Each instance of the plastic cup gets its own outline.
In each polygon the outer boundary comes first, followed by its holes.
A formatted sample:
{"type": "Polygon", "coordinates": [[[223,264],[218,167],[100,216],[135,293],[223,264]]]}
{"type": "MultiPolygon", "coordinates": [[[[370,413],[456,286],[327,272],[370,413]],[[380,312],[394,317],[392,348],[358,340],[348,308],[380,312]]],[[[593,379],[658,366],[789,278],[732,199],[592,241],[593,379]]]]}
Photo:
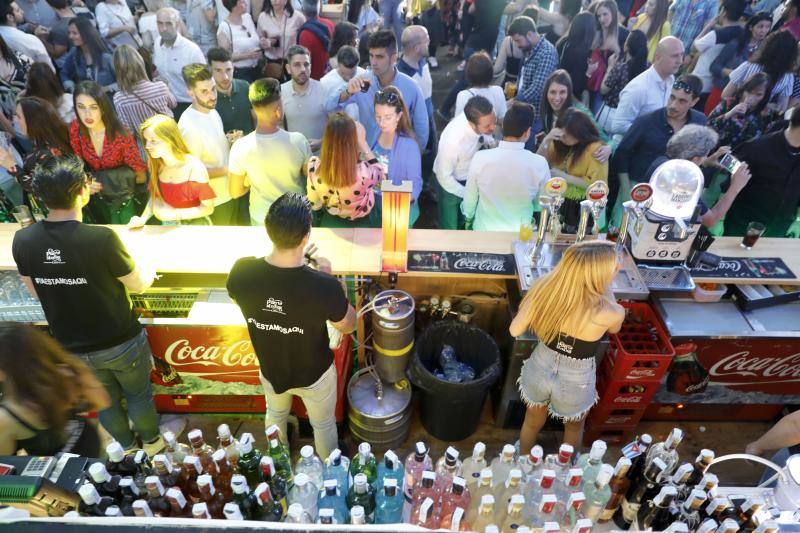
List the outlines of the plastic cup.
{"type": "Polygon", "coordinates": [[[24,228],[33,225],[35,222],[33,217],[28,206],[21,205],[13,208],[12,213],[15,218],[22,228],[24,228]]]}
{"type": "Polygon", "coordinates": [[[764,224],[755,221],[749,223],[747,227],[740,246],[748,250],[752,249],[752,248],[766,229],[764,224]]]}

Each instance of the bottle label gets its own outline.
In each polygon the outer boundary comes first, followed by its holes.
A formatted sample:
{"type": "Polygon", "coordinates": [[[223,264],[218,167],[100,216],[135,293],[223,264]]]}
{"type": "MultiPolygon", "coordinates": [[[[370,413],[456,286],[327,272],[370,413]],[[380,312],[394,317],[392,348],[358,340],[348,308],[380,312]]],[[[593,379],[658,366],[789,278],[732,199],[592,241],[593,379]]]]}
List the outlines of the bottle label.
{"type": "Polygon", "coordinates": [[[641,505],[642,504],[631,503],[626,499],[624,499],[621,505],[624,520],[628,523],[632,523],[635,519],[641,505]]]}

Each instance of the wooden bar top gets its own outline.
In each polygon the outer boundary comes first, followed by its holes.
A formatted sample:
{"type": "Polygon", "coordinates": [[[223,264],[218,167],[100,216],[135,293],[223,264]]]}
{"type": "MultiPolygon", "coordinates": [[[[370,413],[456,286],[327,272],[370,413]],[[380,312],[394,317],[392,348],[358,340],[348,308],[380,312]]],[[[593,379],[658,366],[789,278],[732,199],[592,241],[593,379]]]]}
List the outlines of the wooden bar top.
{"type": "MultiPolygon", "coordinates": [[[[262,256],[270,252],[272,246],[263,227],[151,226],[133,230],[123,226],[109,226],[118,234],[134,259],[152,265],[160,273],[227,274],[238,258],[246,256],[262,256]]],[[[341,229],[313,228],[311,239],[319,248],[319,254],[331,260],[334,274],[353,274],[376,275],[380,273],[381,229],[341,229]]],[[[511,243],[517,239],[517,232],[488,232],[429,230],[410,230],[408,236],[409,250],[481,252],[507,254],[512,253],[511,243]]],[[[734,257],[780,257],[796,275],[800,275],[800,239],[761,238],[750,252],[738,246],[742,239],[736,237],[719,237],[708,251],[721,256],[734,257]]],[[[13,236],[20,226],[16,224],[0,224],[0,270],[17,270],[11,252],[13,236]]],[[[800,280],[774,280],[697,278],[699,282],[718,283],[765,283],[800,284],[800,280]]],[[[460,274],[411,272],[403,276],[464,276],[460,274]]]]}

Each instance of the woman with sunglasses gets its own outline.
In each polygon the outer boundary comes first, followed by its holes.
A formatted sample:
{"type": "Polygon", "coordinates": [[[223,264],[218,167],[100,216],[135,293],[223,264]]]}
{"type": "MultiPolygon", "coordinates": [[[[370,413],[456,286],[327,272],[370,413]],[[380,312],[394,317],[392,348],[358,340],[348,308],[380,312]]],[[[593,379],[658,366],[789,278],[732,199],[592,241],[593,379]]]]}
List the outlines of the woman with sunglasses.
{"type": "Polygon", "coordinates": [[[226,20],[220,22],[217,32],[217,38],[219,46],[231,53],[234,67],[234,77],[252,82],[261,77],[261,73],[258,67],[259,61],[264,55],[263,49],[267,48],[269,44],[267,37],[260,38],[251,15],[247,11],[247,5],[245,0],[222,0],[223,5],[230,12],[226,20]]]}
{"type": "MultiPolygon", "coordinates": [[[[384,167],[385,173],[394,184],[399,184],[403,181],[411,181],[413,187],[410,214],[409,227],[413,226],[419,215],[418,197],[422,189],[421,151],[414,134],[406,105],[399,90],[393,86],[389,86],[375,94],[374,105],[375,120],[381,133],[370,148],[384,167]]],[[[376,216],[380,214],[380,201],[377,202],[376,216]]]]}

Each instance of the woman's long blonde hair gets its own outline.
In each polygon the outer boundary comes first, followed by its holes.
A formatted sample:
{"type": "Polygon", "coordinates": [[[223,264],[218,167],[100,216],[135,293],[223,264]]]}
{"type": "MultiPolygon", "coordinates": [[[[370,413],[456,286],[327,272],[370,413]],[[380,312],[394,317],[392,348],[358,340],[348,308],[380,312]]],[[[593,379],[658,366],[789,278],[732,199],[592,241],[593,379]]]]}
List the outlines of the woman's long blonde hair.
{"type": "Polygon", "coordinates": [[[526,294],[523,303],[526,321],[530,328],[542,342],[549,343],[556,338],[566,322],[590,313],[598,307],[603,296],[612,282],[616,272],[617,258],[614,243],[607,241],[585,241],[570,246],[564,253],[560,261],[552,271],[538,279],[526,294]]]}
{"type": "Polygon", "coordinates": [[[356,174],[359,157],[356,126],[354,120],[344,112],[336,112],[329,116],[323,137],[320,155],[319,176],[321,182],[331,188],[338,189],[353,185],[356,181],[356,174]]]}
{"type": "MultiPolygon", "coordinates": [[[[180,160],[184,160],[186,156],[191,154],[181,134],[177,124],[174,119],[162,114],[157,114],[144,121],[140,126],[140,134],[144,140],[144,132],[149,129],[158,138],[169,145],[172,152],[175,157],[180,160]]],[[[159,183],[159,176],[164,166],[163,162],[160,158],[154,159],[146,148],[146,140],[145,142],[145,151],[149,174],[149,186],[151,194],[157,198],[161,198],[159,183]]]]}

